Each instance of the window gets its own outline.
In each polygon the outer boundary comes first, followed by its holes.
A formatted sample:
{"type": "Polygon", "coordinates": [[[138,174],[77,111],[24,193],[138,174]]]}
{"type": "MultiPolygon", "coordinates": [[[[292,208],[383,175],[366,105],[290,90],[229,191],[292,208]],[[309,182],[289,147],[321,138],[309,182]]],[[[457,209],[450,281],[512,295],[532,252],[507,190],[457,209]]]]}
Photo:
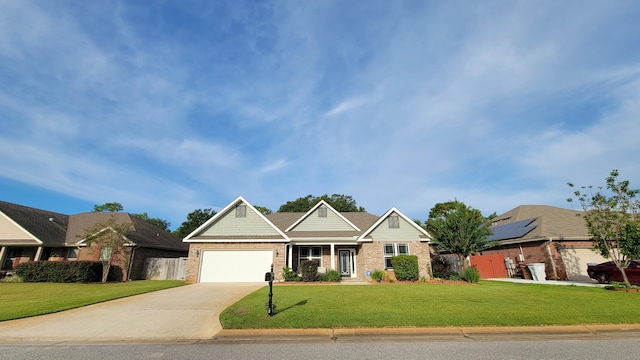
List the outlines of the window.
{"type": "Polygon", "coordinates": [[[322,218],[326,218],[327,216],[327,208],[325,207],[322,207],[318,208],[318,217],[322,218]]]}
{"type": "Polygon", "coordinates": [[[322,264],[322,248],[318,246],[319,247],[310,247],[306,246],[308,247],[300,247],[299,250],[299,263],[306,260],[315,260],[317,261],[319,266],[323,265],[322,264]]]}
{"type": "Polygon", "coordinates": [[[67,252],[67,260],[77,260],[79,252],[79,249],[77,248],[69,248],[67,252]]]}
{"type": "Polygon", "coordinates": [[[409,255],[409,249],[408,244],[404,243],[390,243],[388,244],[384,244],[384,255],[385,269],[392,269],[391,258],[398,255],[409,255]]]}
{"type": "Polygon", "coordinates": [[[388,217],[388,222],[390,230],[391,229],[396,229],[400,227],[399,220],[399,216],[395,215],[393,215],[388,217]]]}
{"type": "Polygon", "coordinates": [[[236,208],[235,217],[238,218],[245,218],[246,216],[246,205],[238,205],[236,208]]]}

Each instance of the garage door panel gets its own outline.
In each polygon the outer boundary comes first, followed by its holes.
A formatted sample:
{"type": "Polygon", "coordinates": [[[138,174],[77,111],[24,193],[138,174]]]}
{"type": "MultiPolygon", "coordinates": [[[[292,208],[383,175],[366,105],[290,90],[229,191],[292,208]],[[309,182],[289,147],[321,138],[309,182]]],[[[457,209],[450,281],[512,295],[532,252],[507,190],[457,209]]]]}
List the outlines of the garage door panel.
{"type": "Polygon", "coordinates": [[[609,261],[591,249],[577,248],[563,248],[565,249],[560,249],[568,279],[575,281],[591,281],[586,270],[588,263],[600,263],[609,261]]]}
{"type": "Polygon", "coordinates": [[[249,251],[233,250],[207,250],[202,253],[201,261],[200,282],[263,282],[265,273],[269,271],[273,260],[273,252],[270,250],[253,250],[249,251]]]}

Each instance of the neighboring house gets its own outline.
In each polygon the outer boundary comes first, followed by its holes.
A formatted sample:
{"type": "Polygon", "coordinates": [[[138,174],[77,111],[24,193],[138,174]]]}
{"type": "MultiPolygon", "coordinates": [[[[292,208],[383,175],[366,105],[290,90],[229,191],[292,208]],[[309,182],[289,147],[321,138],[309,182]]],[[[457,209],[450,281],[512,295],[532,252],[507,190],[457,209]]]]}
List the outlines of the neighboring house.
{"type": "Polygon", "coordinates": [[[515,265],[534,263],[544,263],[547,279],[560,280],[589,280],[586,270],[588,263],[598,263],[608,261],[592,250],[593,244],[589,234],[581,211],[542,205],[521,205],[493,219],[493,234],[487,239],[498,241],[500,246],[483,251],[481,255],[501,254],[515,265]]]}
{"type": "Polygon", "coordinates": [[[105,222],[114,215],[119,223],[129,222],[133,224],[131,231],[126,234],[126,249],[122,257],[111,261],[117,267],[116,275],[121,276],[122,280],[135,280],[143,278],[144,263],[147,258],[170,258],[187,257],[188,245],[184,244],[181,239],[134,216],[124,212],[112,213],[96,212],[66,215],[5,202],[0,202],[0,271],[10,271],[22,262],[46,260],[51,261],[72,260],[99,260],[101,250],[94,244],[87,245],[82,238],[87,229],[97,224],[105,222]]]}
{"type": "Polygon", "coordinates": [[[238,197],[183,240],[190,245],[186,277],[188,282],[251,282],[264,281],[264,276],[273,263],[276,279],[282,279],[283,268],[287,266],[297,272],[302,260],[318,260],[320,272],[333,269],[339,271],[344,278],[368,280],[372,271],[385,269],[392,274],[390,257],[401,254],[409,254],[418,256],[420,276],[427,278],[430,261],[429,234],[394,207],[380,217],[364,212],[339,212],[322,200],[306,213],[274,213],[264,216],[242,197],[238,197]]]}

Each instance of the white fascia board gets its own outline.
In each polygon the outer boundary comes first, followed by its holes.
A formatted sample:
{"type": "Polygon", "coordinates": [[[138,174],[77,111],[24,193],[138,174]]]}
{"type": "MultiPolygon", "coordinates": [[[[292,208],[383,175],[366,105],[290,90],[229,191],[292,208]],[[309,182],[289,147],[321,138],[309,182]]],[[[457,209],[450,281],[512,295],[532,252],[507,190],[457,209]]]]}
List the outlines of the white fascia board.
{"type": "Polygon", "coordinates": [[[288,243],[291,241],[288,239],[261,239],[255,238],[257,239],[189,239],[189,241],[183,240],[184,242],[195,243],[252,243],[256,242],[263,243],[267,242],[270,243],[288,243]]]}
{"type": "MultiPolygon", "coordinates": [[[[371,240],[364,238],[367,236],[377,227],[392,214],[395,213],[407,222],[409,223],[417,230],[428,238],[427,242],[431,240],[432,236],[425,230],[397,209],[393,207],[389,210],[382,216],[368,229],[359,237],[359,242],[370,242],[371,240]]],[[[424,239],[420,241],[425,241],[424,239]]]]}
{"type": "Polygon", "coordinates": [[[291,242],[293,243],[298,242],[321,242],[325,243],[342,242],[352,242],[356,243],[359,239],[356,237],[346,237],[324,238],[312,237],[310,238],[299,237],[295,238],[291,238],[291,242]]]}
{"type": "Polygon", "coordinates": [[[319,202],[301,217],[289,227],[284,231],[287,232],[293,229],[305,219],[311,215],[318,207],[324,205],[340,218],[344,221],[350,226],[357,231],[362,231],[347,219],[339,212],[329,205],[325,200],[322,200],[319,202]]]}
{"type": "Polygon", "coordinates": [[[4,213],[0,211],[0,214],[4,216],[8,221],[23,231],[34,240],[38,243],[40,244],[44,244],[44,242],[32,234],[19,224],[16,222],[10,217],[4,213]]]}
{"type": "Polygon", "coordinates": [[[330,244],[339,245],[358,245],[358,242],[352,239],[348,241],[330,241],[326,240],[324,241],[320,241],[316,239],[315,241],[292,241],[290,245],[295,246],[306,246],[313,245],[317,246],[322,245],[332,245],[330,244]]]}
{"type": "Polygon", "coordinates": [[[183,242],[195,242],[197,241],[190,239],[208,227],[219,218],[223,216],[232,208],[236,206],[240,203],[244,203],[248,209],[250,209],[255,213],[264,221],[275,230],[280,235],[288,242],[289,238],[252,205],[241,196],[240,196],[234,200],[199,227],[192,232],[183,239],[183,242]]]}
{"type": "MultiPolygon", "coordinates": [[[[86,244],[87,238],[84,238],[79,241],[75,243],[70,243],[72,244],[65,243],[65,245],[86,246],[86,244]]],[[[125,236],[123,234],[123,238],[126,242],[125,246],[136,246],[138,245],[134,242],[130,240],[125,236]]],[[[108,228],[104,228],[91,236],[96,235],[107,230],[115,231],[113,228],[109,227],[108,228]]]]}

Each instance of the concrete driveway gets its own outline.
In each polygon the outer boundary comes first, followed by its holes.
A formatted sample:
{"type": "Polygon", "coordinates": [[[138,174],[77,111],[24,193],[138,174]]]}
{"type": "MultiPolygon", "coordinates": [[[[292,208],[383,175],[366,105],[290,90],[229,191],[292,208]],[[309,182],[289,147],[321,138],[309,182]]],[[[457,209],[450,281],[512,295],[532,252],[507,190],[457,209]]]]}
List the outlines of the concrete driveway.
{"type": "Polygon", "coordinates": [[[266,285],[263,283],[198,283],[134,296],[57,313],[30,318],[0,322],[0,342],[68,342],[153,341],[182,341],[204,339],[210,339],[222,329],[219,320],[220,312],[243,297],[266,285]]]}

